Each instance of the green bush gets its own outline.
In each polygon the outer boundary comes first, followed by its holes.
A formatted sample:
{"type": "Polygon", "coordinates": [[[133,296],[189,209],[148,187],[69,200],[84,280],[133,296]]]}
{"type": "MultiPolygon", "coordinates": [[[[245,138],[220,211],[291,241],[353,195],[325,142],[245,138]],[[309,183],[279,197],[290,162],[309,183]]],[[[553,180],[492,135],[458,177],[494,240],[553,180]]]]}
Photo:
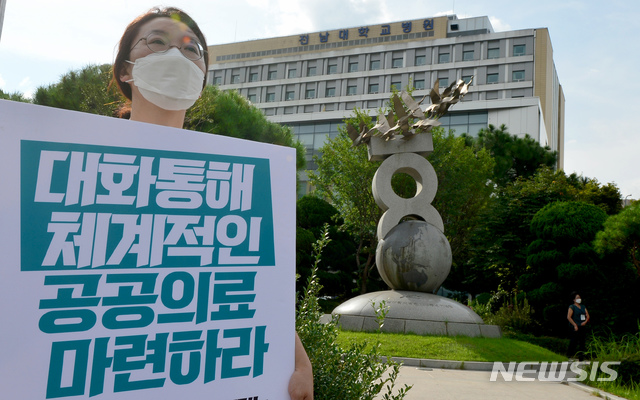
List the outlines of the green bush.
{"type": "Polygon", "coordinates": [[[533,310],[530,306],[526,297],[521,295],[522,299],[518,299],[518,295],[514,294],[512,299],[508,299],[494,314],[488,315],[486,319],[484,318],[486,324],[496,325],[500,326],[503,332],[529,333],[533,329],[534,323],[532,318],[533,310]]]}
{"type": "Polygon", "coordinates": [[[628,334],[618,338],[612,335],[608,337],[597,336],[593,336],[588,344],[588,351],[592,358],[600,362],[609,361],[620,361],[621,363],[615,368],[619,374],[615,382],[621,385],[630,387],[640,382],[640,331],[635,334],[628,334]]]}
{"type": "Polygon", "coordinates": [[[324,324],[319,321],[322,313],[318,303],[318,297],[321,287],[316,274],[322,250],[330,240],[326,229],[314,246],[314,265],[304,295],[298,307],[296,322],[296,328],[313,366],[314,384],[314,400],[372,400],[384,391],[381,398],[385,400],[402,400],[410,388],[406,385],[393,393],[400,366],[388,357],[386,362],[381,362],[380,343],[371,344],[366,342],[352,344],[345,350],[337,344],[338,329],[336,319],[324,324]]]}

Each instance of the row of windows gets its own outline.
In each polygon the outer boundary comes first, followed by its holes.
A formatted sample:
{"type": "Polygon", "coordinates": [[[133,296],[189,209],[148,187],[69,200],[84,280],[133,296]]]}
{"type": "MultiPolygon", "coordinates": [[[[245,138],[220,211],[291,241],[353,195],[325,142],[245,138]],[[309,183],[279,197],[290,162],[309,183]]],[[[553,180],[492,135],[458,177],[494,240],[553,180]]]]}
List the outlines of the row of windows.
{"type": "MultiPolygon", "coordinates": [[[[522,56],[526,54],[526,45],[522,44],[513,45],[512,56],[522,56]]],[[[495,59],[500,57],[500,47],[489,47],[487,50],[487,59],[495,59]]],[[[464,50],[462,56],[462,61],[471,61],[475,60],[475,50],[464,50]]],[[[400,68],[404,67],[404,61],[403,57],[394,57],[391,61],[391,68],[400,68]]],[[[438,53],[438,63],[442,64],[451,62],[450,53],[438,53]]],[[[426,65],[426,55],[416,55],[414,61],[414,66],[419,66],[426,65]]],[[[368,70],[372,71],[381,69],[381,60],[370,60],[368,70]]],[[[358,61],[349,62],[347,70],[350,73],[357,72],[360,70],[358,61]]],[[[297,68],[288,68],[286,75],[288,79],[298,78],[299,74],[297,68]]],[[[327,75],[338,74],[338,65],[335,63],[327,65],[327,75]]],[[[307,66],[305,77],[316,76],[318,71],[316,66],[307,66]]],[[[250,72],[248,79],[249,82],[259,82],[259,72],[250,72]]],[[[232,74],[231,80],[231,84],[237,84],[242,83],[240,73],[232,74]]],[[[274,80],[278,79],[277,70],[269,70],[267,76],[267,80],[274,80]]],[[[216,76],[213,80],[213,84],[218,85],[222,85],[222,76],[216,76]]]]}
{"type": "MultiPolygon", "coordinates": [[[[519,82],[525,80],[525,70],[512,71],[512,82],[519,82]]],[[[499,73],[488,73],[486,76],[486,84],[492,84],[499,83],[499,73]]],[[[368,87],[367,94],[373,94],[380,93],[380,83],[371,83],[368,87]]],[[[304,93],[304,99],[312,99],[316,98],[316,88],[307,88],[304,93]]],[[[413,88],[417,90],[426,90],[425,79],[413,81],[413,88]]],[[[358,94],[356,85],[348,85],[346,88],[346,95],[350,96],[358,94]]],[[[336,97],[336,87],[329,87],[325,89],[324,97],[336,97]]],[[[449,78],[438,78],[438,87],[443,88],[449,86],[450,83],[449,78]]],[[[284,100],[289,101],[296,100],[295,95],[295,91],[291,90],[285,92],[284,100]]],[[[400,82],[391,82],[389,92],[403,89],[400,82]]],[[[272,102],[276,101],[276,94],[273,92],[267,92],[265,99],[266,102],[272,102]]],[[[250,94],[246,97],[253,103],[259,103],[257,94],[250,94]]],[[[462,76],[462,80],[468,83],[471,79],[471,76],[462,76]]]]}

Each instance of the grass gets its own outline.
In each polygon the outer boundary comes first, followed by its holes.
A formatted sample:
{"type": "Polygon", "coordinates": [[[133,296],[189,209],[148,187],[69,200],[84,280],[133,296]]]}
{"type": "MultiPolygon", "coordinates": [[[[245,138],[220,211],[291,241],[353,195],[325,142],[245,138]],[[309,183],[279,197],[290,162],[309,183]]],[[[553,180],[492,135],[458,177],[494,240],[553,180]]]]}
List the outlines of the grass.
{"type": "Polygon", "coordinates": [[[640,400],[640,331],[635,334],[629,334],[619,338],[613,337],[593,337],[589,344],[589,348],[590,354],[594,361],[621,361],[622,363],[617,369],[619,374],[617,379],[611,382],[601,381],[593,381],[585,382],[592,386],[598,388],[618,396],[631,400],[640,400]]]}
{"type": "Polygon", "coordinates": [[[490,362],[499,361],[508,362],[513,361],[517,362],[526,361],[567,361],[566,357],[530,343],[506,338],[483,338],[436,336],[424,336],[409,334],[379,333],[372,333],[340,331],[338,338],[339,344],[346,348],[349,343],[366,341],[370,343],[381,342],[381,353],[394,357],[399,357],[461,361],[481,361],[490,362]]]}
{"type": "MultiPolygon", "coordinates": [[[[507,338],[483,338],[436,336],[423,336],[411,334],[375,333],[340,331],[338,338],[338,344],[344,348],[353,342],[358,342],[381,343],[381,354],[396,357],[451,360],[456,361],[478,361],[491,362],[498,361],[507,362],[537,361],[558,362],[567,361],[567,357],[530,343],[519,340],[507,338]]],[[[638,353],[637,347],[640,342],[640,333],[637,338],[633,336],[620,340],[608,340],[596,341],[591,345],[592,351],[597,354],[595,358],[601,361],[626,359],[638,353]]],[[[612,382],[584,382],[594,387],[617,396],[630,400],[640,400],[640,382],[633,382],[623,385],[620,379],[612,382]]]]}

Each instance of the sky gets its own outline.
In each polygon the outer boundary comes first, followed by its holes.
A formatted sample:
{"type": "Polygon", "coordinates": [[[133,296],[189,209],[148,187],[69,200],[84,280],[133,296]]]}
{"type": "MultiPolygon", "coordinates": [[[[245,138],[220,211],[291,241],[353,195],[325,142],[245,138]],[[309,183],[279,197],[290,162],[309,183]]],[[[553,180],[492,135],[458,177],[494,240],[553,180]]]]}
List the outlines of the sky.
{"type": "Polygon", "coordinates": [[[172,3],[143,0],[7,0],[0,42],[0,88],[6,93],[20,92],[30,97],[39,86],[56,83],[64,73],[92,64],[112,63],[119,38],[130,21],[153,6],[168,5],[182,8],[197,21],[209,44],[219,44],[382,23],[456,14],[459,18],[489,16],[495,31],[548,28],[554,52],[554,61],[566,100],[565,125],[565,171],[596,179],[603,184],[614,182],[625,198],[640,199],[640,126],[640,80],[636,71],[640,66],[640,46],[636,27],[640,18],[640,2],[636,0],[610,0],[605,2],[593,0],[538,0],[531,2],[508,0],[408,0],[402,1],[374,0],[176,0],[172,3]]]}

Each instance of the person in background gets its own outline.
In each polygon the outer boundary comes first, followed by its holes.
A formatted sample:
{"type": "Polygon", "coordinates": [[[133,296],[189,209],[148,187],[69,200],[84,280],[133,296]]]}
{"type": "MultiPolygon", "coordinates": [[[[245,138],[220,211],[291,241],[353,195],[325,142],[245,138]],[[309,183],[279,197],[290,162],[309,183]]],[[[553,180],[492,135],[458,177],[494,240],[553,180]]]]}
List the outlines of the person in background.
{"type": "MultiPolygon", "coordinates": [[[[190,16],[180,9],[169,7],[152,9],[134,20],[128,25],[120,41],[117,55],[113,67],[113,80],[125,97],[131,102],[130,109],[125,111],[131,120],[179,128],[183,128],[186,110],[194,104],[206,84],[206,76],[208,61],[206,39],[196,23],[190,16]]],[[[313,400],[313,380],[312,367],[301,341],[296,333],[295,338],[295,369],[290,379],[288,389],[292,400],[313,400]]]]}
{"type": "Polygon", "coordinates": [[[570,341],[568,351],[568,356],[573,357],[577,356],[579,360],[582,360],[584,356],[586,336],[586,326],[590,319],[589,313],[586,308],[582,303],[581,295],[577,292],[573,292],[571,295],[573,303],[569,306],[567,318],[571,326],[570,341]]]}

